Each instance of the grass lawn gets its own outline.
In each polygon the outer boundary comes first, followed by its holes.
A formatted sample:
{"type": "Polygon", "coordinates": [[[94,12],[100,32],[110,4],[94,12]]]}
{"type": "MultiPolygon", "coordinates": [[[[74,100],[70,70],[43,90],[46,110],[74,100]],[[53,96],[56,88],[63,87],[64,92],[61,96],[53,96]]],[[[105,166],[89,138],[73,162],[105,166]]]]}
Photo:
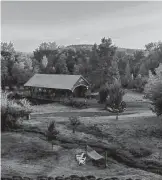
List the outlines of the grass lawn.
{"type": "Polygon", "coordinates": [[[53,104],[37,106],[35,108],[36,114],[31,115],[31,120],[22,122],[25,130],[38,130],[42,132],[45,132],[49,123],[54,120],[56,121],[56,126],[60,133],[58,137],[59,143],[58,142],[52,147],[51,143],[47,142],[44,136],[38,133],[22,131],[20,132],[2,132],[2,176],[8,176],[17,175],[28,176],[34,178],[39,175],[46,175],[55,177],[61,175],[67,176],[72,174],[76,174],[80,176],[93,175],[97,177],[118,177],[122,180],[130,177],[148,180],[162,180],[162,153],[160,154],[162,147],[162,125],[161,120],[149,114],[148,103],[128,102],[128,109],[116,122],[115,117],[102,110],[94,108],[83,110],[74,109],[60,105],[53,104]],[[75,154],[85,150],[85,142],[102,154],[106,147],[108,154],[108,167],[104,169],[93,166],[91,162],[87,162],[85,166],[79,166],[75,160],[75,154]],[[72,133],[72,129],[67,118],[72,115],[78,115],[79,112],[81,124],[78,127],[75,134],[72,133]],[[95,123],[102,131],[102,136],[92,127],[95,123]],[[142,112],[146,114],[145,116],[141,115],[137,116],[137,112],[142,112]],[[39,106],[42,113],[38,112],[39,106]],[[98,116],[94,117],[96,111],[98,116]]]}

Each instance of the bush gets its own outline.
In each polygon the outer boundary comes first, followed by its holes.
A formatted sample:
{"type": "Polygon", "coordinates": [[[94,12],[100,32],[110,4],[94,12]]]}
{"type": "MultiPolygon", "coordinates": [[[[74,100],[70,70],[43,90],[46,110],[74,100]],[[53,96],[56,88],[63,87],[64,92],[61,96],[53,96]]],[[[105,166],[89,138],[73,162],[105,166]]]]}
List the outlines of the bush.
{"type": "Polygon", "coordinates": [[[8,99],[8,93],[4,92],[2,92],[1,95],[1,130],[6,130],[12,128],[16,128],[18,125],[18,120],[22,119],[22,117],[26,116],[31,112],[31,108],[30,104],[26,99],[18,100],[19,101],[8,99]]]}
{"type": "Polygon", "coordinates": [[[92,133],[102,138],[103,140],[103,136],[104,136],[102,131],[101,128],[99,128],[97,124],[95,124],[93,125],[88,127],[90,133],[94,132],[92,133]]]}
{"type": "Polygon", "coordinates": [[[10,92],[8,95],[8,99],[22,99],[23,97],[23,93],[17,92],[10,92]]]}
{"type": "Polygon", "coordinates": [[[87,108],[88,106],[88,105],[87,101],[81,102],[75,100],[71,98],[72,99],[65,99],[63,103],[68,106],[74,107],[77,108],[83,108],[83,107],[87,108]]]}
{"type": "Polygon", "coordinates": [[[138,158],[142,157],[146,157],[152,154],[152,151],[150,149],[142,148],[131,148],[130,150],[129,148],[129,152],[135,157],[138,158]]]}

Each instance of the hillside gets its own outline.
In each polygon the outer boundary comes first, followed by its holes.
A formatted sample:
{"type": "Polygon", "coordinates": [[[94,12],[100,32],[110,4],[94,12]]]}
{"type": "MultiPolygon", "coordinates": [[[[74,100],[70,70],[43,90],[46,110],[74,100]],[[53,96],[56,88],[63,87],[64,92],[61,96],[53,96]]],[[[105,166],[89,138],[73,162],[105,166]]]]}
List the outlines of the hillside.
{"type": "MultiPolygon", "coordinates": [[[[81,48],[92,49],[93,45],[89,44],[80,44],[76,45],[70,45],[66,47],[72,47],[77,49],[81,48]]],[[[121,52],[125,52],[129,54],[133,54],[135,51],[140,50],[142,49],[136,49],[122,48],[118,47],[117,50],[117,51],[121,52]]]]}

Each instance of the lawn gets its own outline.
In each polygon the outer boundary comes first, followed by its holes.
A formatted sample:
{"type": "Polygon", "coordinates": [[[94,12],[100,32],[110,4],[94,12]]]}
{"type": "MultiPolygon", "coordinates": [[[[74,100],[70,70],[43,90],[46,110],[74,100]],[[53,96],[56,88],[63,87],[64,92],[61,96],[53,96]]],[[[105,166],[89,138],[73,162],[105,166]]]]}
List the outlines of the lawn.
{"type": "Polygon", "coordinates": [[[76,174],[80,176],[93,175],[97,177],[118,177],[122,180],[130,177],[151,180],[158,180],[162,179],[162,152],[160,155],[160,151],[162,147],[162,125],[161,120],[151,114],[147,103],[136,101],[138,102],[133,102],[129,101],[127,111],[120,116],[118,121],[115,120],[115,116],[98,108],[92,108],[84,110],[75,109],[57,104],[52,104],[36,106],[34,109],[35,113],[31,115],[31,120],[22,122],[23,131],[15,132],[6,132],[2,133],[2,175],[5,176],[19,175],[24,176],[28,176],[34,178],[39,175],[44,175],[56,177],[57,176],[63,175],[67,176],[72,174],[76,174]],[[85,166],[79,166],[75,160],[75,154],[85,150],[85,144],[88,144],[102,154],[106,149],[108,153],[108,167],[104,169],[93,166],[91,162],[87,162],[85,166]],[[56,121],[56,126],[60,133],[58,137],[58,141],[53,142],[53,149],[51,143],[46,141],[44,136],[37,132],[45,132],[49,123],[54,120],[56,121]],[[79,115],[81,123],[78,127],[75,134],[72,133],[72,129],[69,123],[68,117],[74,115],[79,115]],[[102,136],[92,127],[95,123],[102,131],[102,136]],[[40,112],[38,110],[40,106],[40,112]]]}

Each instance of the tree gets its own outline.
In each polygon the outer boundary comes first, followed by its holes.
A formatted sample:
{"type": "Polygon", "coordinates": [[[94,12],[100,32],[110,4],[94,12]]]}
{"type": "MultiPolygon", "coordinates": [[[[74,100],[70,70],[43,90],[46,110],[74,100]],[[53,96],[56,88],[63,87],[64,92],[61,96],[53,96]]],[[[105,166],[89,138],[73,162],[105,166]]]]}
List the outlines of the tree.
{"type": "Polygon", "coordinates": [[[14,80],[15,84],[16,85],[18,86],[23,85],[30,79],[33,74],[32,71],[28,70],[29,69],[24,69],[24,64],[22,63],[16,63],[13,65],[12,72],[12,76],[14,80]]]}
{"type": "Polygon", "coordinates": [[[80,71],[81,65],[77,64],[79,65],[75,64],[74,67],[73,74],[75,75],[79,75],[80,73],[80,71]]]}
{"type": "Polygon", "coordinates": [[[105,96],[108,90],[105,88],[109,87],[110,84],[114,83],[114,82],[117,78],[118,80],[120,79],[118,67],[117,60],[115,54],[116,56],[116,50],[117,48],[112,44],[112,40],[110,38],[106,39],[107,38],[103,38],[101,39],[101,43],[98,47],[98,52],[97,50],[100,60],[99,67],[97,68],[100,75],[99,74],[100,80],[100,102],[105,102],[106,98],[104,100],[103,98],[107,96],[105,96]],[[101,99],[101,97],[102,93],[103,95],[101,99]]]}
{"type": "Polygon", "coordinates": [[[90,72],[91,70],[90,76],[90,80],[92,85],[92,89],[96,89],[100,88],[102,81],[100,74],[101,71],[99,67],[100,65],[100,60],[99,55],[98,48],[97,44],[94,44],[92,48],[92,52],[90,58],[90,72]]]}
{"type": "Polygon", "coordinates": [[[76,61],[76,49],[72,47],[68,47],[64,49],[65,53],[67,58],[66,59],[67,67],[70,74],[73,74],[74,70],[74,68],[76,61]]]}
{"type": "Polygon", "coordinates": [[[7,86],[8,76],[8,70],[7,63],[4,57],[2,55],[1,58],[1,85],[3,90],[5,87],[6,84],[7,86]]]}
{"type": "Polygon", "coordinates": [[[106,99],[108,95],[109,89],[108,85],[106,84],[107,85],[102,85],[100,88],[99,92],[99,96],[100,100],[99,98],[99,103],[101,103],[102,104],[106,102],[106,99]]]}
{"type": "Polygon", "coordinates": [[[99,51],[98,48],[97,44],[95,43],[92,48],[92,54],[91,52],[90,62],[92,67],[92,71],[96,71],[100,64],[100,61],[98,51],[99,51]]]}
{"type": "Polygon", "coordinates": [[[35,62],[37,65],[36,72],[39,68],[39,72],[42,73],[53,73],[56,71],[53,71],[53,67],[55,67],[56,60],[58,59],[59,52],[59,48],[56,44],[55,42],[47,42],[49,43],[43,42],[45,43],[41,43],[37,49],[33,52],[34,56],[34,58],[36,62],[35,62]],[[46,57],[48,62],[48,63],[46,68],[42,68],[42,59],[46,57]]]}
{"type": "Polygon", "coordinates": [[[42,61],[42,65],[45,69],[47,67],[48,61],[47,57],[45,56],[44,55],[42,61]]]}
{"type": "Polygon", "coordinates": [[[134,82],[134,86],[138,92],[143,92],[144,90],[145,85],[147,82],[147,78],[146,77],[142,77],[141,74],[137,74],[139,75],[135,78],[134,82]]]}
{"type": "Polygon", "coordinates": [[[116,113],[116,120],[118,120],[118,117],[119,113],[123,112],[126,107],[126,105],[124,101],[123,100],[124,92],[122,88],[121,89],[121,85],[120,82],[116,80],[117,81],[113,82],[115,83],[110,86],[108,95],[106,103],[106,109],[111,112],[116,113]]]}
{"type": "Polygon", "coordinates": [[[131,84],[132,78],[130,70],[130,65],[128,60],[125,70],[125,74],[124,79],[125,82],[123,82],[124,86],[127,87],[128,87],[129,84],[131,84]]]}
{"type": "Polygon", "coordinates": [[[13,83],[12,72],[12,68],[15,62],[15,52],[16,54],[13,43],[9,42],[11,43],[1,42],[1,59],[3,71],[2,69],[2,83],[3,89],[5,86],[9,86],[11,90],[13,83]]]}
{"type": "Polygon", "coordinates": [[[117,60],[119,72],[122,86],[125,87],[131,88],[132,84],[132,80],[131,69],[132,69],[131,67],[131,63],[133,56],[126,53],[127,52],[121,51],[120,53],[120,51],[116,53],[116,57],[115,57],[117,60]]]}
{"type": "Polygon", "coordinates": [[[107,83],[110,84],[116,79],[118,79],[119,75],[118,67],[115,56],[116,51],[117,47],[116,47],[112,44],[112,40],[110,38],[106,39],[107,38],[102,38],[101,41],[101,43],[98,48],[99,49],[99,53],[100,61],[101,62],[99,67],[100,69],[100,73],[103,80],[103,84],[107,83]]]}
{"type": "Polygon", "coordinates": [[[73,130],[73,132],[74,134],[77,127],[78,126],[80,125],[80,122],[78,118],[76,117],[70,117],[69,120],[73,130]]]}
{"type": "Polygon", "coordinates": [[[14,56],[15,52],[14,46],[12,42],[7,43],[5,42],[1,42],[1,55],[6,58],[11,59],[11,56],[14,56]]]}
{"type": "Polygon", "coordinates": [[[130,66],[132,67],[131,70],[132,75],[133,74],[134,79],[138,76],[139,72],[140,66],[145,57],[144,52],[145,51],[139,50],[138,50],[134,52],[133,57],[130,62],[130,66]]]}
{"type": "Polygon", "coordinates": [[[144,62],[146,66],[148,71],[151,70],[152,73],[155,74],[155,70],[159,65],[159,63],[162,63],[162,42],[158,42],[152,43],[152,42],[146,45],[145,46],[145,51],[146,55],[145,62],[144,62]]]}
{"type": "Polygon", "coordinates": [[[159,116],[162,115],[162,64],[160,64],[158,68],[156,70],[156,75],[152,75],[151,71],[150,74],[149,72],[150,76],[148,82],[145,87],[145,93],[148,98],[152,101],[152,111],[156,113],[158,117],[159,116]]]}
{"type": "Polygon", "coordinates": [[[50,123],[46,132],[46,136],[48,141],[50,141],[54,139],[57,139],[57,137],[59,133],[59,132],[56,128],[56,123],[57,122],[54,121],[50,122],[50,123]]]}
{"type": "Polygon", "coordinates": [[[56,73],[59,74],[68,74],[68,69],[66,63],[66,55],[64,54],[60,54],[60,55],[57,61],[56,66],[56,73]]]}
{"type": "Polygon", "coordinates": [[[25,83],[32,77],[33,73],[33,65],[32,60],[30,56],[24,53],[16,53],[15,58],[15,63],[14,63],[11,71],[13,80],[14,80],[14,84],[18,86],[23,85],[25,83]]]}

